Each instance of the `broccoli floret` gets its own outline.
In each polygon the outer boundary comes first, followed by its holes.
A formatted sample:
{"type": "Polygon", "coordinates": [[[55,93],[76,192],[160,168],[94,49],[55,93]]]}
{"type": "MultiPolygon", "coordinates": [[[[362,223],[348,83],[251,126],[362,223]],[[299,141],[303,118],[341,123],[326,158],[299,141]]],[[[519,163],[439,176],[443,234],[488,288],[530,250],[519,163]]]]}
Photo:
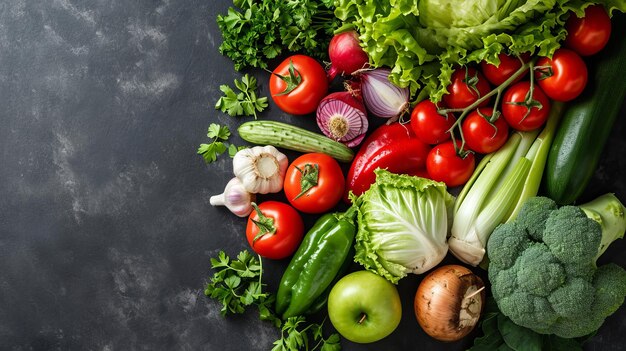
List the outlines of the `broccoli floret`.
{"type": "Polygon", "coordinates": [[[556,202],[549,198],[537,196],[538,197],[533,197],[526,200],[523,207],[521,208],[516,221],[521,225],[525,227],[532,240],[541,241],[546,221],[550,213],[557,208],[556,202]]]}
{"type": "Polygon", "coordinates": [[[496,265],[501,269],[505,269],[510,267],[514,264],[516,259],[531,243],[531,242],[527,236],[513,234],[523,230],[516,221],[502,224],[497,227],[497,231],[502,234],[494,238],[490,238],[487,244],[487,250],[489,253],[489,260],[491,265],[496,265]],[[488,245],[496,246],[500,248],[499,250],[490,250],[488,245]],[[511,231],[512,235],[507,234],[511,231]]]}
{"type": "Polygon", "coordinates": [[[552,291],[563,285],[566,279],[565,269],[555,258],[546,245],[541,243],[536,243],[528,248],[516,263],[517,277],[518,285],[529,294],[545,297],[549,296],[552,291]]]}
{"type": "Polygon", "coordinates": [[[565,263],[569,263],[576,264],[580,262],[590,262],[594,259],[598,251],[602,236],[602,232],[598,223],[588,218],[580,208],[573,206],[564,206],[550,213],[545,223],[545,227],[543,235],[543,242],[548,245],[551,251],[557,259],[565,263]]]}
{"type": "Polygon", "coordinates": [[[524,204],[515,220],[497,227],[490,237],[486,247],[490,259],[488,276],[492,286],[492,293],[502,313],[519,325],[544,334],[554,334],[566,338],[585,336],[597,330],[606,318],[621,306],[626,296],[626,270],[614,264],[597,267],[596,262],[599,252],[603,252],[612,241],[622,237],[626,228],[626,220],[622,203],[612,194],[607,194],[592,202],[581,206],[564,206],[559,208],[549,199],[540,197],[532,198],[524,204]]]}
{"type": "Polygon", "coordinates": [[[596,290],[595,293],[595,297],[594,310],[603,315],[611,315],[623,304],[626,294],[626,271],[621,267],[611,263],[598,267],[593,278],[593,284],[596,290]]]}

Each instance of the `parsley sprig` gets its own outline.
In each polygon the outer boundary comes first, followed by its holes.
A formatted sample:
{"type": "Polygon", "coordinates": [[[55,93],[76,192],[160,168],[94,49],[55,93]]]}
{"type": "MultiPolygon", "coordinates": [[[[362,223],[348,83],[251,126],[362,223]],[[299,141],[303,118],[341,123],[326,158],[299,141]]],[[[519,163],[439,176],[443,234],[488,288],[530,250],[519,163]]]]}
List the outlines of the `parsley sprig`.
{"type": "Polygon", "coordinates": [[[217,100],[215,108],[232,116],[253,116],[257,120],[257,112],[261,112],[268,107],[268,97],[257,97],[257,81],[255,77],[246,74],[239,80],[235,79],[234,84],[239,93],[236,93],[229,85],[221,85],[220,90],[225,94],[217,100]]]}
{"type": "Polygon", "coordinates": [[[234,7],[230,7],[225,15],[217,15],[217,22],[223,37],[223,41],[219,48],[220,52],[233,60],[235,70],[241,70],[248,67],[267,68],[268,60],[278,57],[285,50],[292,52],[300,52],[321,59],[327,59],[327,46],[335,31],[341,24],[334,14],[333,0],[233,0],[234,7]]]}
{"type": "Polygon", "coordinates": [[[341,351],[340,338],[337,333],[331,334],[328,338],[324,338],[322,329],[324,321],[320,324],[307,322],[304,316],[290,317],[283,322],[275,313],[272,308],[275,302],[275,295],[263,290],[266,285],[262,282],[263,269],[261,257],[250,254],[247,250],[242,250],[235,259],[231,259],[224,251],[220,251],[217,258],[211,258],[211,267],[215,272],[207,284],[204,292],[206,296],[217,300],[222,303],[221,314],[224,316],[243,313],[248,306],[256,305],[259,311],[260,319],[271,322],[276,327],[281,329],[281,337],[273,343],[272,351],[341,351]]]}
{"type": "Polygon", "coordinates": [[[204,143],[200,145],[197,151],[197,154],[202,155],[206,163],[211,163],[216,161],[218,156],[228,150],[230,157],[234,157],[237,152],[246,146],[236,146],[233,144],[226,143],[231,134],[230,130],[227,126],[223,126],[212,122],[208,128],[207,135],[212,141],[208,144],[204,143]]]}
{"type": "Polygon", "coordinates": [[[311,351],[319,349],[321,351],[337,351],[341,350],[340,339],[337,333],[332,334],[326,339],[323,337],[322,324],[306,324],[305,317],[301,316],[287,318],[282,326],[281,335],[281,339],[277,340],[273,343],[274,346],[271,351],[293,351],[302,350],[311,351]],[[309,340],[310,335],[313,339],[314,345],[310,349],[309,340]]]}
{"type": "Polygon", "coordinates": [[[232,259],[226,255],[224,251],[220,251],[217,258],[211,258],[211,267],[215,272],[206,286],[204,293],[208,297],[219,300],[222,304],[221,314],[225,316],[229,314],[240,314],[244,312],[246,307],[252,305],[257,305],[260,313],[261,319],[274,319],[273,314],[268,306],[272,306],[274,302],[275,297],[267,292],[263,292],[262,273],[263,275],[262,260],[252,255],[246,250],[239,252],[236,259],[232,259]]]}

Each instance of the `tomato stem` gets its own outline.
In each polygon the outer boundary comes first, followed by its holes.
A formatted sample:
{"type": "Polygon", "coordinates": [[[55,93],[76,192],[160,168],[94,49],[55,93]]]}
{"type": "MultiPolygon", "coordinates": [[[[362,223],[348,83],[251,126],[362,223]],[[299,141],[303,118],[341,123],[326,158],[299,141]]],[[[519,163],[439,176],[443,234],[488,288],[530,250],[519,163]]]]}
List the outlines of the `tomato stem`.
{"type": "Polygon", "coordinates": [[[492,116],[496,114],[497,107],[502,93],[506,88],[516,81],[516,79],[525,73],[530,68],[531,79],[533,79],[533,74],[532,70],[534,66],[535,62],[537,58],[533,58],[528,62],[524,64],[504,82],[465,108],[449,109],[444,109],[438,110],[439,113],[444,115],[448,113],[456,113],[460,112],[461,114],[455,122],[448,130],[451,136],[455,149],[460,157],[467,154],[463,153],[465,145],[465,139],[462,131],[461,124],[468,113],[480,106],[481,103],[488,100],[491,96],[496,95],[496,103],[494,106],[494,112],[492,116]],[[454,133],[453,133],[456,128],[458,130],[461,141],[461,146],[458,147],[455,140],[454,133]]]}
{"type": "Polygon", "coordinates": [[[272,72],[272,74],[276,76],[286,83],[286,89],[280,93],[273,95],[276,96],[286,95],[290,93],[298,87],[302,81],[302,76],[299,71],[295,68],[293,64],[293,60],[290,59],[289,64],[288,73],[289,71],[289,76],[284,76],[277,73],[272,72]]]}
{"type": "Polygon", "coordinates": [[[260,232],[254,237],[253,242],[253,247],[257,240],[258,240],[262,237],[268,234],[272,235],[276,233],[276,228],[274,225],[274,219],[269,217],[265,216],[257,205],[256,203],[252,202],[251,204],[255,211],[258,217],[258,220],[250,219],[256,225],[260,232]]]}
{"type": "Polygon", "coordinates": [[[314,187],[318,185],[319,177],[319,164],[313,164],[313,165],[306,163],[303,170],[295,165],[296,170],[301,173],[301,178],[300,183],[301,187],[301,191],[294,199],[294,200],[299,198],[307,192],[314,187]]]}

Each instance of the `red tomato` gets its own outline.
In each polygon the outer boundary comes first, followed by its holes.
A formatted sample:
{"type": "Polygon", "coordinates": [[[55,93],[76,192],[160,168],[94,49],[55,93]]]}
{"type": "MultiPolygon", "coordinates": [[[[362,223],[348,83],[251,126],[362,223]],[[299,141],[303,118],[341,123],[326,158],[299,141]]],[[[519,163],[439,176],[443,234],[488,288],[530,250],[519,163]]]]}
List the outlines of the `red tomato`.
{"type": "Polygon", "coordinates": [[[507,141],[509,128],[504,118],[498,118],[494,121],[490,123],[489,119],[493,113],[493,108],[488,107],[475,110],[466,116],[462,123],[461,128],[468,148],[476,152],[483,154],[487,154],[496,151],[507,141]]]}
{"type": "Polygon", "coordinates": [[[586,85],[588,77],[587,68],[581,57],[573,51],[565,48],[560,48],[555,51],[552,59],[545,57],[539,58],[536,65],[535,75],[539,85],[549,98],[559,101],[569,101],[577,97],[584,89],[586,85]]]}
{"type": "Polygon", "coordinates": [[[287,198],[293,207],[305,213],[321,213],[326,212],[333,208],[341,200],[345,186],[345,179],[341,168],[337,161],[332,157],[322,153],[309,153],[301,156],[294,160],[287,169],[284,184],[284,191],[287,198]]]}
{"type": "MultiPolygon", "coordinates": [[[[503,83],[522,67],[522,61],[517,57],[508,55],[501,53],[497,56],[500,60],[500,64],[496,66],[483,61],[480,64],[482,72],[489,82],[496,86],[500,85],[503,83]]],[[[525,62],[529,61],[530,56],[527,52],[520,57],[525,62]]],[[[525,73],[516,78],[515,82],[521,80],[526,73],[525,73]]]]}
{"type": "MultiPolygon", "coordinates": [[[[484,76],[473,67],[467,67],[455,70],[451,77],[451,83],[447,89],[449,93],[443,96],[443,101],[444,105],[450,108],[457,109],[465,108],[473,103],[483,96],[490,92],[490,85],[484,76]]],[[[479,105],[484,106],[488,103],[488,99],[479,105]]]]}
{"type": "Polygon", "coordinates": [[[328,80],[324,68],[314,59],[308,56],[302,55],[294,55],[284,60],[272,73],[270,78],[269,87],[272,98],[278,107],[286,113],[297,115],[302,115],[311,113],[315,111],[320,101],[326,94],[328,90],[328,80]],[[291,85],[284,80],[293,81],[291,85]]]}
{"type": "MultiPolygon", "coordinates": [[[[471,176],[475,168],[475,158],[473,153],[467,152],[462,158],[457,152],[452,141],[450,140],[436,146],[430,151],[427,157],[426,165],[428,173],[431,179],[443,182],[449,187],[459,186],[465,184],[471,176]]],[[[460,146],[461,142],[457,140],[457,146],[460,146]]]]}
{"type": "Polygon", "coordinates": [[[419,140],[427,144],[437,144],[449,139],[451,134],[448,131],[452,126],[456,120],[453,114],[449,113],[445,116],[438,113],[438,108],[434,103],[429,100],[424,100],[417,104],[414,108],[411,114],[410,123],[411,127],[419,140]]]}
{"type": "Polygon", "coordinates": [[[565,40],[565,46],[575,51],[580,55],[585,56],[593,55],[603,49],[606,45],[609,39],[611,32],[611,20],[605,9],[602,5],[593,5],[586,8],[583,18],[579,18],[573,13],[571,13],[566,23],[565,27],[568,33],[565,40]]]}
{"type": "Polygon", "coordinates": [[[517,130],[524,131],[530,131],[540,128],[547,120],[550,110],[551,105],[549,99],[539,86],[534,85],[531,101],[527,101],[530,93],[530,81],[523,81],[510,86],[503,95],[503,102],[501,106],[502,114],[509,126],[517,130]]]}
{"type": "Polygon", "coordinates": [[[304,235],[304,226],[303,221],[299,213],[292,207],[284,203],[276,201],[267,201],[260,204],[250,215],[247,222],[246,235],[248,242],[254,251],[263,257],[271,259],[280,259],[285,258],[293,254],[298,247],[304,235]]]}

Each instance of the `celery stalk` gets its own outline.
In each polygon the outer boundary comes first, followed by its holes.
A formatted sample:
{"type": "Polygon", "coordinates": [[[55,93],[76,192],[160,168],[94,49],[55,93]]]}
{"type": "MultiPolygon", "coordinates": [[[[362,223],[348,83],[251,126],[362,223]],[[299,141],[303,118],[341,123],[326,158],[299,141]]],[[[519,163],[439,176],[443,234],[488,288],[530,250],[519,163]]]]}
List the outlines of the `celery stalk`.
{"type": "Polygon", "coordinates": [[[553,102],[551,108],[549,117],[544,128],[533,144],[531,151],[536,151],[535,155],[530,153],[525,157],[532,161],[532,164],[528,178],[513,210],[507,217],[506,223],[516,218],[523,203],[529,198],[535,196],[538,192],[549,151],[557,129],[562,113],[564,106],[564,102],[553,102]]]}
{"type": "Polygon", "coordinates": [[[512,134],[506,144],[496,152],[485,156],[468,182],[457,197],[449,242],[450,251],[463,262],[476,266],[484,259],[486,241],[497,225],[514,219],[524,201],[537,194],[548,153],[563,107],[562,103],[554,102],[548,120],[542,132],[516,132],[512,134]]]}

